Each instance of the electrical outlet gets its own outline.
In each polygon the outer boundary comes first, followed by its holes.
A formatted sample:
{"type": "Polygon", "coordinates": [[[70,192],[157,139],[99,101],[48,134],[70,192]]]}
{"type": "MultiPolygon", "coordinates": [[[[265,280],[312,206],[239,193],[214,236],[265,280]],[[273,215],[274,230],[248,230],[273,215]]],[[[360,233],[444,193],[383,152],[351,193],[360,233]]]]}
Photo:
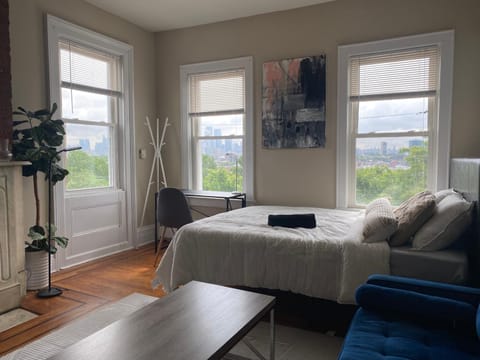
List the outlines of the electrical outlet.
{"type": "Polygon", "coordinates": [[[143,148],[139,149],[139,158],[141,159],[145,159],[147,156],[147,150],[143,148]]]}

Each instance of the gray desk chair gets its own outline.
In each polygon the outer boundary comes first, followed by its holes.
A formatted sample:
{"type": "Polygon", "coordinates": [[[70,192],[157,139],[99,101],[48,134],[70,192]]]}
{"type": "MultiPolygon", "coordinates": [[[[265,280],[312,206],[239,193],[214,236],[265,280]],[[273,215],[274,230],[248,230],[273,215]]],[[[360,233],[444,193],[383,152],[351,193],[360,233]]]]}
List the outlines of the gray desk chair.
{"type": "Polygon", "coordinates": [[[181,227],[186,224],[193,222],[193,221],[189,205],[182,191],[176,188],[165,187],[155,194],[155,212],[156,216],[155,221],[155,247],[156,255],[154,265],[155,266],[159,258],[164,240],[166,229],[169,228],[174,232],[181,227]],[[163,228],[160,240],[158,243],[158,227],[160,224],[163,228]]]}

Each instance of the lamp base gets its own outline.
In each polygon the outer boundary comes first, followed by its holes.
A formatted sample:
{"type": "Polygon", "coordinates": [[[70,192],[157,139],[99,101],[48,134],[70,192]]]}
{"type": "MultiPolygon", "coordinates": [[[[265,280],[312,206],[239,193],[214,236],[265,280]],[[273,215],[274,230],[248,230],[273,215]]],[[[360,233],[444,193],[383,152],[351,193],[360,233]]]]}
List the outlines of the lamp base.
{"type": "Polygon", "coordinates": [[[56,296],[61,295],[63,291],[61,289],[51,287],[53,288],[48,288],[40,290],[37,293],[37,297],[43,298],[47,298],[56,296]]]}

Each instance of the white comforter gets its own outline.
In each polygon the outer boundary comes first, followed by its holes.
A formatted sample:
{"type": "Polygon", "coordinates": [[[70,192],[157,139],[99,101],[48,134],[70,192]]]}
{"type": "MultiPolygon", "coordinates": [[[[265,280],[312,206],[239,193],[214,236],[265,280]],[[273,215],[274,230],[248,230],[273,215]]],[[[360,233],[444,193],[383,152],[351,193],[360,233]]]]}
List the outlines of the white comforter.
{"type": "Polygon", "coordinates": [[[161,284],[165,291],[169,292],[191,280],[203,281],[223,285],[233,285],[284,290],[343,303],[354,303],[354,293],[356,288],[365,281],[369,274],[376,273],[389,274],[389,245],[385,242],[369,244],[360,242],[363,217],[363,212],[300,207],[254,206],[223,213],[188,224],[177,231],[159,265],[153,283],[154,287],[161,284]],[[317,225],[316,229],[272,227],[267,225],[268,214],[294,214],[296,213],[315,213],[317,225]]]}

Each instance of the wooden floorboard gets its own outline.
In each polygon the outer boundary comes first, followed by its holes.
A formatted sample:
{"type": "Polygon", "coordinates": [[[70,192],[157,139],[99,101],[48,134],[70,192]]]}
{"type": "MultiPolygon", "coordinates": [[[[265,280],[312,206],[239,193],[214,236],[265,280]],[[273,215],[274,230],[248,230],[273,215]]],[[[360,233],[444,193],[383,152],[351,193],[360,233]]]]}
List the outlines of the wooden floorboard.
{"type": "MultiPolygon", "coordinates": [[[[150,283],[154,276],[154,249],[152,244],[138,249],[125,251],[117,254],[54,273],[52,279],[53,286],[62,288],[65,292],[60,296],[48,299],[38,299],[35,292],[28,292],[22,303],[22,308],[38,314],[37,318],[0,333],[0,356],[26,344],[94,310],[103,305],[114,302],[125,296],[135,292],[158,297],[165,296],[164,292],[160,289],[152,290],[150,283]]],[[[342,337],[346,330],[355,310],[355,306],[347,305],[341,305],[324,300],[310,298],[306,296],[264,289],[246,289],[277,296],[276,315],[276,323],[322,332],[333,330],[342,337]]]]}
{"type": "Polygon", "coordinates": [[[52,286],[63,288],[63,295],[52,298],[41,299],[36,296],[36,292],[28,292],[22,303],[21,307],[38,315],[36,318],[0,333],[0,356],[26,344],[71,321],[106,304],[114,302],[125,296],[135,292],[158,297],[164,296],[164,292],[159,289],[152,290],[150,283],[154,276],[154,252],[152,244],[134,250],[130,250],[77,266],[59,271],[52,275],[52,286]]]}

